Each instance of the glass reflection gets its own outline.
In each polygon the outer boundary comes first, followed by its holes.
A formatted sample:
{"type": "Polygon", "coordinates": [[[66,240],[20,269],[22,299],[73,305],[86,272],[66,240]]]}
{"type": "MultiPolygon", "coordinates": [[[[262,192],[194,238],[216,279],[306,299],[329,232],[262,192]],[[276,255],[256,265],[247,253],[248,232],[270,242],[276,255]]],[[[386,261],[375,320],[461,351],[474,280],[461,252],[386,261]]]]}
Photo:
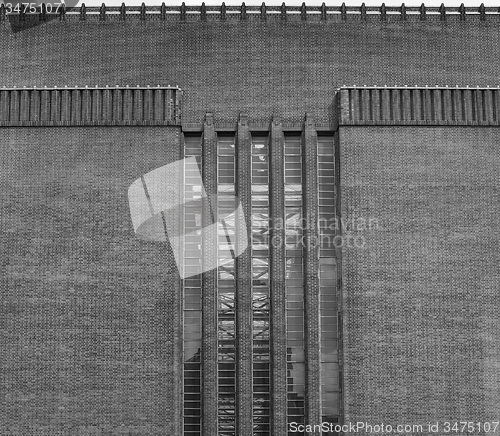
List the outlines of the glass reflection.
{"type": "Polygon", "coordinates": [[[321,365],[322,409],[323,421],[338,422],[339,414],[340,395],[338,357],[338,331],[336,281],[336,255],[332,241],[336,234],[335,226],[330,225],[335,222],[334,152],[334,139],[332,135],[318,137],[318,159],[320,238],[321,242],[320,251],[320,262],[319,281],[320,287],[321,365]]]}
{"type": "MultiPolygon", "coordinates": [[[[235,263],[231,248],[227,241],[227,236],[234,236],[235,232],[234,213],[225,218],[225,229],[219,224],[218,235],[218,257],[219,261],[218,274],[218,399],[218,436],[235,436],[235,416],[236,406],[235,387],[236,383],[235,370],[236,347],[235,336],[235,263]]],[[[228,214],[235,209],[234,199],[235,185],[235,150],[234,135],[219,135],[217,140],[218,198],[217,212],[219,216],[228,214]]]]}
{"type": "MultiPolygon", "coordinates": [[[[201,276],[195,276],[184,279],[184,311],[183,362],[184,405],[183,409],[184,421],[184,436],[201,436],[201,430],[201,304],[201,276]]],[[[201,260],[201,231],[199,230],[192,234],[184,237],[184,267],[197,266],[201,260]]],[[[185,135],[184,157],[194,156],[200,168],[202,163],[201,144],[201,135],[185,135]]],[[[194,180],[186,178],[185,183],[185,194],[187,202],[201,197],[201,186],[196,184],[198,179],[194,180]]],[[[184,219],[186,226],[197,227],[201,226],[201,218],[197,208],[190,209],[186,208],[184,219]]]]}
{"type": "Polygon", "coordinates": [[[252,185],[251,210],[251,221],[252,231],[251,235],[252,253],[252,297],[253,319],[252,323],[253,343],[253,435],[266,436],[270,434],[269,422],[270,418],[269,403],[270,384],[269,371],[270,352],[269,331],[269,170],[268,139],[267,135],[252,134],[252,154],[251,181],[252,185]]]}
{"type": "Polygon", "coordinates": [[[285,135],[285,224],[286,274],[285,279],[286,301],[287,341],[287,414],[288,422],[304,423],[305,359],[304,352],[304,289],[302,229],[303,225],[302,220],[303,216],[302,209],[303,202],[302,197],[302,153],[300,135],[285,135]]]}

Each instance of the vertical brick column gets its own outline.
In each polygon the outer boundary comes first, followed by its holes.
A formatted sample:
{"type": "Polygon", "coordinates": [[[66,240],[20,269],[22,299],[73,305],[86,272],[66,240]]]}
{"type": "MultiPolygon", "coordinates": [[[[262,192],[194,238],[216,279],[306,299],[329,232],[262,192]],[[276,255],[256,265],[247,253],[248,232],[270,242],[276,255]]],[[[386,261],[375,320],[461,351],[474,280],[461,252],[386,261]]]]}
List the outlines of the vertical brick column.
{"type": "MultiPolygon", "coordinates": [[[[403,108],[402,112],[403,118],[401,119],[408,120],[412,120],[412,110],[411,103],[412,105],[411,93],[412,91],[408,89],[404,89],[403,91],[402,89],[402,104],[403,108]]],[[[336,144],[338,144],[337,141],[336,144]]]]}
{"type": "Polygon", "coordinates": [[[371,91],[372,105],[372,118],[373,120],[377,120],[381,119],[381,94],[380,90],[376,89],[375,89],[371,91]]]}
{"type": "Polygon", "coordinates": [[[382,120],[388,121],[391,120],[391,109],[390,90],[386,89],[382,89],[381,92],[381,101],[380,112],[382,120]]]}
{"type": "Polygon", "coordinates": [[[22,90],[20,94],[20,115],[19,120],[22,121],[29,121],[30,103],[30,92],[26,90],[22,90]]]}
{"type": "Polygon", "coordinates": [[[285,296],[285,228],[284,193],[284,145],[285,140],[280,119],[274,118],[271,124],[269,145],[270,163],[269,173],[270,191],[270,301],[271,316],[270,320],[271,326],[271,431],[273,436],[287,436],[287,358],[285,296]]]}
{"type": "Polygon", "coordinates": [[[362,89],[360,93],[361,97],[361,118],[365,120],[371,119],[371,94],[370,90],[364,89],[362,89]]]}
{"type": "MultiPolygon", "coordinates": [[[[306,371],[306,383],[305,422],[311,424],[321,424],[321,415],[320,357],[319,350],[320,335],[319,330],[319,243],[318,220],[318,187],[317,164],[317,135],[311,115],[306,114],[302,136],[303,160],[303,199],[305,224],[304,237],[305,244],[304,261],[305,289],[305,349],[306,371]]],[[[318,431],[310,435],[320,435],[318,431]]]]}
{"type": "Polygon", "coordinates": [[[82,99],[81,120],[83,122],[87,122],[91,121],[92,107],[92,96],[89,90],[87,89],[86,89],[82,91],[82,99]]]}
{"type": "MultiPolygon", "coordinates": [[[[484,91],[484,102],[485,106],[486,120],[489,124],[493,124],[495,120],[494,121],[493,100],[494,94],[493,96],[492,90],[488,89],[484,91]]],[[[451,93],[451,90],[447,92],[451,93]]]]}
{"type": "MultiPolygon", "coordinates": [[[[251,246],[236,259],[236,361],[236,426],[238,435],[251,435],[253,426],[252,419],[253,398],[252,387],[252,285],[251,246]]],[[[240,113],[236,141],[236,173],[237,177],[235,187],[236,195],[240,200],[244,215],[248,232],[236,223],[236,237],[242,240],[246,238],[249,242],[249,233],[251,229],[251,137],[246,116],[240,113]]]]}
{"type": "Polygon", "coordinates": [[[102,115],[104,119],[112,119],[113,113],[113,93],[111,89],[105,89],[104,91],[103,89],[102,100],[102,115]]]}
{"type": "MultiPolygon", "coordinates": [[[[217,379],[217,269],[213,269],[203,273],[202,278],[202,406],[203,413],[202,426],[204,436],[217,436],[217,379]]],[[[213,119],[213,114],[207,113],[204,121],[202,145],[203,173],[203,182],[209,201],[204,205],[202,213],[202,227],[205,228],[217,219],[217,204],[216,200],[217,190],[217,139],[213,119]]],[[[204,231],[202,244],[202,262],[210,262],[217,257],[217,232],[215,228],[212,232],[204,231]]]]}
{"type": "Polygon", "coordinates": [[[0,91],[0,120],[3,121],[9,121],[10,119],[9,113],[10,111],[10,96],[11,92],[7,91],[0,91]]]}
{"type": "Polygon", "coordinates": [[[347,123],[352,119],[350,107],[351,101],[350,102],[349,90],[345,89],[343,89],[339,91],[340,95],[339,102],[339,107],[340,121],[344,123],[347,123]]]}
{"type": "Polygon", "coordinates": [[[40,94],[40,115],[39,120],[42,121],[49,121],[50,119],[50,113],[51,93],[47,90],[42,90],[40,94]]]}
{"type": "MultiPolygon", "coordinates": [[[[339,397],[340,401],[339,414],[339,423],[344,423],[343,380],[343,365],[344,361],[343,350],[343,336],[344,328],[343,305],[342,261],[342,248],[338,247],[335,254],[336,258],[337,296],[338,310],[337,308],[338,328],[338,345],[339,367],[339,397]]],[[[341,192],[340,144],[339,132],[337,131],[334,136],[334,162],[335,184],[335,214],[337,222],[341,223],[341,192]]],[[[336,233],[341,236],[341,229],[337,227],[336,233]]]]}

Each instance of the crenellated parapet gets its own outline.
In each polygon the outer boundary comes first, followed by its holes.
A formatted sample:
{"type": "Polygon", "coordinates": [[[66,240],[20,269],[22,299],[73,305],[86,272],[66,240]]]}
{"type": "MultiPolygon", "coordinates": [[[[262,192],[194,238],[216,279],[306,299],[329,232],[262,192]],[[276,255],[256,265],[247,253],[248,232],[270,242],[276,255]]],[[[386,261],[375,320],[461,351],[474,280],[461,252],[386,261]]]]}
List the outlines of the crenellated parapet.
{"type": "Polygon", "coordinates": [[[0,88],[0,127],[21,126],[67,126],[120,125],[180,125],[182,89],[175,87],[122,87],[118,87],[34,88],[0,88]]]}
{"type": "Polygon", "coordinates": [[[346,6],[344,2],[339,6],[314,5],[288,6],[283,2],[281,6],[269,6],[263,2],[261,6],[247,6],[244,2],[240,5],[227,5],[223,2],[220,6],[207,6],[204,2],[199,6],[187,6],[184,2],[179,6],[171,6],[164,3],[160,6],[146,6],[144,2],[139,6],[126,6],[124,2],[119,6],[108,7],[104,3],[99,7],[88,7],[83,3],[78,7],[70,8],[62,6],[56,12],[46,7],[45,3],[38,7],[35,12],[18,12],[10,11],[11,7],[5,6],[13,2],[0,5],[0,21],[15,20],[36,20],[45,21],[49,17],[57,16],[62,20],[92,21],[121,20],[164,20],[193,21],[234,20],[253,21],[258,20],[325,21],[329,20],[348,21],[404,21],[487,21],[500,16],[500,7],[486,7],[483,2],[479,7],[465,7],[463,3],[459,6],[447,7],[443,4],[438,7],[426,7],[424,3],[419,6],[408,6],[404,3],[400,6],[386,6],[384,2],[379,6],[366,6],[364,2],[359,6],[346,6]]]}

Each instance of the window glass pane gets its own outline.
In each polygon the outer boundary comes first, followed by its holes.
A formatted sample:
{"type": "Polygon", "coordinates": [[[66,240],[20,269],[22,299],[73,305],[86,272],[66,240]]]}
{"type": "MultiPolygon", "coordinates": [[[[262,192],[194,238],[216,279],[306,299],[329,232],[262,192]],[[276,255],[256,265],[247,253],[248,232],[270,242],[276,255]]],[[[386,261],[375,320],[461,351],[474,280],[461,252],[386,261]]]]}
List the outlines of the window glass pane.
{"type": "Polygon", "coordinates": [[[234,143],[234,137],[230,137],[226,138],[218,136],[218,155],[234,155],[235,146],[234,143]]]}
{"type": "Polygon", "coordinates": [[[228,194],[234,194],[235,169],[234,136],[225,136],[219,135],[217,144],[218,154],[218,187],[219,195],[217,205],[217,213],[219,217],[225,216],[224,220],[225,226],[218,225],[218,251],[219,265],[217,277],[218,297],[218,356],[219,364],[218,393],[219,435],[223,434],[224,429],[229,430],[234,429],[234,423],[235,403],[234,399],[235,383],[234,363],[227,363],[235,360],[235,301],[234,297],[235,287],[234,277],[235,267],[232,251],[232,246],[228,242],[228,238],[234,236],[234,210],[237,205],[233,196],[228,194]]]}
{"type": "Polygon", "coordinates": [[[286,294],[287,351],[288,371],[287,389],[289,393],[288,419],[299,422],[304,420],[303,386],[305,376],[304,357],[304,343],[303,339],[304,331],[303,278],[302,237],[302,209],[303,203],[302,192],[302,165],[300,136],[287,136],[285,138],[285,212],[286,220],[285,224],[286,244],[286,278],[285,282],[286,294]]]}
{"type": "Polygon", "coordinates": [[[252,135],[252,154],[264,155],[268,155],[267,137],[258,137],[254,135],[252,135]]]}
{"type": "Polygon", "coordinates": [[[320,205],[319,210],[320,216],[324,223],[321,227],[320,270],[320,310],[321,342],[320,347],[321,353],[323,414],[333,418],[333,415],[338,413],[338,393],[339,389],[338,382],[339,370],[336,362],[338,358],[338,321],[336,315],[337,307],[336,284],[337,274],[335,256],[335,236],[339,230],[335,220],[335,193],[334,180],[335,176],[334,145],[333,136],[318,136],[318,173],[320,205]],[[334,402],[327,406],[327,402],[334,402]]]}
{"type": "MultiPolygon", "coordinates": [[[[269,336],[269,215],[269,177],[268,140],[267,136],[259,136],[252,134],[252,176],[251,180],[252,186],[251,208],[252,262],[252,300],[253,316],[252,320],[253,340],[253,390],[256,395],[254,399],[253,414],[260,416],[265,407],[265,413],[269,415],[269,404],[268,397],[258,396],[256,394],[268,395],[270,390],[269,371],[270,349],[269,336]]],[[[254,435],[260,434],[259,430],[267,430],[268,424],[261,420],[258,427],[254,427],[254,435]]]]}

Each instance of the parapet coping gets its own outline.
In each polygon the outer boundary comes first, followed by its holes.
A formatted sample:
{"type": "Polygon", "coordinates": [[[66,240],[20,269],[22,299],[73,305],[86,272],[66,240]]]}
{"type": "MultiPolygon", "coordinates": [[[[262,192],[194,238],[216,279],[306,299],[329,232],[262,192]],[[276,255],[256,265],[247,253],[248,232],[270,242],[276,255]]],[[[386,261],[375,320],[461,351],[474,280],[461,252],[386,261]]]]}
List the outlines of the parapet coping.
{"type": "Polygon", "coordinates": [[[90,90],[148,90],[176,90],[183,93],[183,89],[178,86],[174,85],[173,86],[169,85],[144,86],[138,85],[133,86],[129,85],[119,85],[111,86],[107,85],[103,86],[90,86],[86,85],[80,86],[77,85],[73,86],[54,86],[50,87],[46,86],[30,86],[32,87],[24,86],[14,86],[8,87],[4,85],[0,89],[0,91],[51,91],[56,90],[60,91],[71,90],[83,90],[81,91],[90,90]]]}
{"type": "Polygon", "coordinates": [[[403,90],[407,89],[428,90],[468,90],[472,91],[477,90],[500,90],[500,83],[499,86],[491,86],[487,85],[481,86],[477,85],[475,86],[443,85],[437,85],[433,86],[425,85],[368,85],[343,85],[335,89],[338,91],[345,90],[390,90],[394,89],[403,90]]]}
{"type": "MultiPolygon", "coordinates": [[[[443,4],[438,7],[428,7],[423,3],[419,6],[407,6],[403,3],[399,6],[386,6],[384,2],[379,6],[366,6],[364,2],[359,6],[346,6],[344,2],[339,6],[326,6],[324,2],[319,6],[308,6],[304,3],[300,6],[288,6],[284,3],[280,6],[268,6],[263,2],[261,6],[246,6],[244,2],[240,6],[234,5],[227,5],[223,2],[220,6],[206,6],[204,2],[199,6],[186,6],[184,2],[179,6],[167,6],[164,1],[161,6],[146,6],[144,2],[139,6],[126,6],[124,2],[120,7],[110,7],[103,4],[99,7],[87,7],[84,3],[79,7],[67,7],[63,5],[57,14],[49,13],[44,3],[38,7],[34,13],[7,13],[4,3],[0,7],[0,21],[4,21],[9,17],[18,17],[22,19],[28,16],[39,16],[41,20],[48,19],[57,16],[64,20],[66,16],[79,16],[79,20],[86,20],[87,16],[97,15],[101,21],[105,21],[107,17],[114,16],[124,20],[126,16],[135,17],[145,20],[147,16],[157,16],[161,19],[167,19],[167,16],[178,16],[181,21],[187,20],[191,17],[195,17],[205,22],[209,16],[213,16],[220,20],[231,19],[247,20],[251,15],[264,20],[268,17],[279,18],[285,20],[289,17],[297,16],[306,21],[308,16],[317,16],[322,20],[326,20],[335,16],[345,21],[348,17],[363,20],[377,16],[382,21],[399,16],[400,20],[404,21],[412,16],[417,17],[421,21],[438,17],[440,21],[446,21],[448,17],[457,18],[461,21],[465,21],[466,17],[475,18],[479,17],[479,21],[485,21],[487,16],[500,16],[500,7],[485,7],[484,2],[478,7],[465,7],[463,3],[459,6],[447,7],[443,4]]],[[[17,4],[15,0],[9,3],[17,4]]]]}

